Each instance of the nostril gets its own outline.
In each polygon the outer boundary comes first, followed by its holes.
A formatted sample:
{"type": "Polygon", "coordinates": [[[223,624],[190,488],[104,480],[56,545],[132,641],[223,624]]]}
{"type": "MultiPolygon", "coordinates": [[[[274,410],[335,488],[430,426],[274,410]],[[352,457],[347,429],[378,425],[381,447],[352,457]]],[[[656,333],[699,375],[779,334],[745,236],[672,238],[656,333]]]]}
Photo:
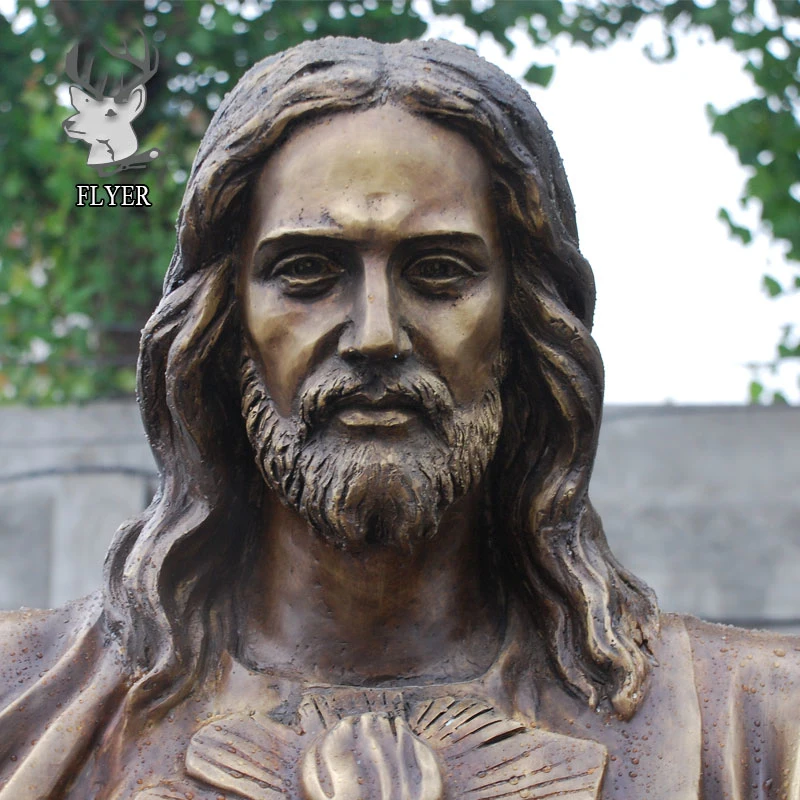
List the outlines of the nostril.
{"type": "Polygon", "coordinates": [[[407,353],[401,352],[388,351],[380,352],[363,350],[357,347],[349,347],[341,350],[340,355],[343,360],[353,363],[359,363],[367,361],[390,361],[397,362],[407,358],[407,353]]]}
{"type": "Polygon", "coordinates": [[[71,119],[67,119],[64,123],[64,127],[68,129],[70,129],[73,127],[74,123],[71,119]]]}
{"type": "Polygon", "coordinates": [[[341,334],[338,344],[338,353],[341,358],[353,362],[373,361],[378,362],[399,361],[408,357],[413,351],[409,334],[402,324],[373,319],[362,320],[361,324],[349,324],[341,334]]]}
{"type": "Polygon", "coordinates": [[[362,351],[355,347],[345,347],[340,352],[341,357],[346,361],[357,362],[365,360],[366,356],[362,351]]]}

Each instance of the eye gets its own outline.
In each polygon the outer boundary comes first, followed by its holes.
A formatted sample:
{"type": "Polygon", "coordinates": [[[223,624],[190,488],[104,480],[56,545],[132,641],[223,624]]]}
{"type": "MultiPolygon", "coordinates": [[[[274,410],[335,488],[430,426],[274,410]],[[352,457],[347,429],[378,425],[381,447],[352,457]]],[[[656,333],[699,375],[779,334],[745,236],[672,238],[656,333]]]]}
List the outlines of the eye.
{"type": "Polygon", "coordinates": [[[422,257],[409,265],[404,272],[405,279],[419,292],[424,294],[453,296],[458,294],[470,280],[477,276],[477,271],[463,259],[452,255],[435,254],[422,257]]]}
{"type": "Polygon", "coordinates": [[[344,270],[338,263],[331,258],[323,254],[313,253],[298,253],[280,259],[271,269],[270,277],[280,280],[284,291],[289,295],[305,297],[311,297],[323,294],[330,290],[343,274],[344,270]]]}
{"type": "Polygon", "coordinates": [[[117,112],[113,110],[115,109],[110,108],[106,111],[105,116],[108,117],[117,117],[117,112]]]}

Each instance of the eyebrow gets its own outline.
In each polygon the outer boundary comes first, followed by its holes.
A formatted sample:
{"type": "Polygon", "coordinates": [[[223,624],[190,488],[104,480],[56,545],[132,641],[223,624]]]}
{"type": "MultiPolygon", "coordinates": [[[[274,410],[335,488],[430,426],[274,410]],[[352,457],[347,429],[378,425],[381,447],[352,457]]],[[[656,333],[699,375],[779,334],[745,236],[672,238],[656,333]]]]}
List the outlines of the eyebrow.
{"type": "MultiPolygon", "coordinates": [[[[279,251],[306,244],[310,241],[338,246],[356,243],[337,228],[326,227],[324,228],[280,228],[263,236],[255,247],[253,259],[257,259],[264,251],[279,251]]],[[[490,252],[487,242],[478,234],[470,232],[446,230],[435,230],[398,238],[395,247],[455,247],[472,253],[479,257],[489,258],[490,252]]]]}

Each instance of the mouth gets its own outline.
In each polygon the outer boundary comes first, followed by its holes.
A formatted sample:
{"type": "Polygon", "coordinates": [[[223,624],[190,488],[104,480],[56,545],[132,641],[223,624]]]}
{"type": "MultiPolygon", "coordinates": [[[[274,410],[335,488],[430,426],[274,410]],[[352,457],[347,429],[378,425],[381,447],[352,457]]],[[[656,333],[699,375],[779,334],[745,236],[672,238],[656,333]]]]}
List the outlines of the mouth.
{"type": "Polygon", "coordinates": [[[420,409],[418,405],[401,396],[392,395],[374,399],[364,394],[356,394],[343,399],[337,404],[333,415],[335,420],[348,429],[405,429],[420,418],[420,409]]]}
{"type": "Polygon", "coordinates": [[[366,406],[352,406],[338,411],[337,420],[347,428],[391,428],[406,427],[417,417],[416,413],[405,408],[388,408],[380,409],[366,406]]]}

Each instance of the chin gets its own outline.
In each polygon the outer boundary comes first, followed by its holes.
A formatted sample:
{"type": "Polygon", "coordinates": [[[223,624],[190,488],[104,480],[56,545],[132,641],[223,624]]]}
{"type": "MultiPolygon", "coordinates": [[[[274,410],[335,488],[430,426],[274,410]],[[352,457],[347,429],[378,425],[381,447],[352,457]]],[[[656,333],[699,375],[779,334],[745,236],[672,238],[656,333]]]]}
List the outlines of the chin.
{"type": "Polygon", "coordinates": [[[442,516],[454,498],[451,481],[438,484],[428,476],[438,473],[420,466],[386,458],[387,449],[383,444],[356,458],[339,457],[339,462],[324,479],[318,481],[311,491],[305,491],[296,509],[323,538],[342,549],[354,552],[373,547],[392,548],[409,554],[435,535],[442,516]]]}

